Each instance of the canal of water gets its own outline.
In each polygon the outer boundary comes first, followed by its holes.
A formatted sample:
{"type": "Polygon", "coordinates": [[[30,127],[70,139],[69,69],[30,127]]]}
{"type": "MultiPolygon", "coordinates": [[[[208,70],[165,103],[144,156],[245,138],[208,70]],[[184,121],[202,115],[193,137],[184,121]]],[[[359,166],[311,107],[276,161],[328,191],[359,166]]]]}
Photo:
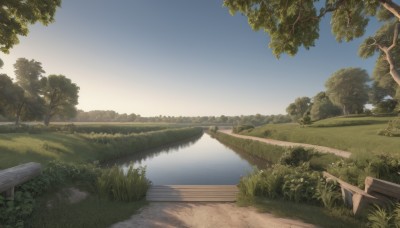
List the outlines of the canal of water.
{"type": "Polygon", "coordinates": [[[148,151],[142,153],[131,157],[127,157],[112,162],[126,170],[132,162],[135,167],[146,166],[146,177],[155,185],[225,185],[238,184],[241,177],[246,175],[252,171],[257,160],[245,154],[232,150],[207,134],[206,134],[188,141],[164,147],[156,150],[148,151]]]}

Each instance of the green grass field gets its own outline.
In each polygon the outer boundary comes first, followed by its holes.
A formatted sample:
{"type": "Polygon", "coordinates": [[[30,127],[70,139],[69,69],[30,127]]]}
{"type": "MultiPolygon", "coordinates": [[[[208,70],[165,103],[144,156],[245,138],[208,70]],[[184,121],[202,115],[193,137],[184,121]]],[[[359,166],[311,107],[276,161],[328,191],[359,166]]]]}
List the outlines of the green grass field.
{"type": "Polygon", "coordinates": [[[315,122],[310,126],[306,127],[302,127],[298,124],[293,123],[287,124],[270,124],[259,127],[249,132],[243,132],[243,134],[260,137],[266,137],[286,141],[305,143],[331,147],[348,151],[353,153],[352,157],[359,156],[365,157],[383,153],[387,153],[393,155],[400,155],[400,139],[397,137],[391,137],[381,136],[376,133],[386,127],[388,121],[395,117],[353,117],[349,118],[343,117],[337,117],[315,122]]]}
{"type": "MultiPolygon", "coordinates": [[[[54,160],[58,160],[68,162],[83,162],[104,161],[108,159],[114,159],[122,156],[182,140],[201,133],[201,129],[183,128],[174,128],[170,127],[163,130],[161,129],[165,127],[150,126],[144,127],[144,125],[139,126],[142,133],[138,133],[138,127],[134,126],[118,126],[110,125],[110,130],[115,131],[119,129],[128,134],[112,133],[72,133],[60,131],[55,131],[41,130],[41,132],[33,134],[25,133],[0,133],[0,169],[6,168],[20,164],[33,161],[45,164],[49,161],[54,160]],[[148,128],[148,131],[142,130],[148,128]]],[[[98,131],[95,126],[79,126],[80,130],[95,129],[96,132],[107,127],[103,125],[98,125],[98,131]]]]}

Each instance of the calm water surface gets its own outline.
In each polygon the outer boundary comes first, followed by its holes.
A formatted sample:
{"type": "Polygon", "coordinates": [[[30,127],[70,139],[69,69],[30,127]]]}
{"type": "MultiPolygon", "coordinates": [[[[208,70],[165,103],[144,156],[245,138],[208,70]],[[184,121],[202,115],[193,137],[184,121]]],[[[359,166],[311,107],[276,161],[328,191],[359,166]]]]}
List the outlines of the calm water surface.
{"type": "Polygon", "coordinates": [[[151,180],[154,185],[188,185],[192,184],[205,185],[212,185],[237,184],[242,176],[246,175],[253,170],[253,166],[241,155],[223,145],[215,139],[211,138],[208,134],[204,134],[200,137],[184,143],[149,152],[144,154],[115,161],[114,163],[126,169],[132,161],[136,167],[141,166],[146,166],[146,177],[151,180]]]}

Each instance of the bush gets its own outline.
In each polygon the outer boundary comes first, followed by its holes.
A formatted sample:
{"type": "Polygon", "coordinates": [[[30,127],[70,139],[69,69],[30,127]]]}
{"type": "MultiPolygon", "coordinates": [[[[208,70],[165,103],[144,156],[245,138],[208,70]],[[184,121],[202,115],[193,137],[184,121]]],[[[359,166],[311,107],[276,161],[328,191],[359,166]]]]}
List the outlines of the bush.
{"type": "Polygon", "coordinates": [[[365,177],[369,176],[400,184],[400,175],[398,174],[400,171],[400,158],[389,155],[379,155],[369,159],[343,160],[333,163],[328,169],[327,171],[343,180],[359,187],[363,190],[365,183],[365,177]]]}
{"type": "Polygon", "coordinates": [[[232,132],[235,133],[240,133],[246,130],[249,132],[253,130],[254,128],[254,126],[252,125],[238,125],[234,127],[233,128],[232,132]]]}
{"type": "Polygon", "coordinates": [[[150,185],[150,181],[145,177],[145,168],[139,168],[135,169],[132,163],[128,169],[126,175],[123,170],[115,166],[112,168],[103,171],[102,175],[98,178],[97,183],[100,196],[106,198],[113,200],[126,201],[136,201],[141,199],[145,196],[148,189],[150,185]]]}
{"type": "Polygon", "coordinates": [[[298,166],[302,163],[309,161],[311,157],[313,152],[302,147],[293,147],[295,148],[290,148],[286,149],[285,153],[282,155],[279,161],[280,164],[292,166],[298,166]]]}
{"type": "Polygon", "coordinates": [[[303,165],[298,167],[292,167],[284,165],[276,165],[268,169],[259,171],[255,171],[247,177],[242,178],[239,184],[240,197],[247,199],[251,199],[256,196],[262,196],[270,198],[281,198],[296,202],[305,202],[317,204],[321,204],[316,196],[317,186],[321,178],[320,173],[310,170],[308,164],[303,165]]]}
{"type": "Polygon", "coordinates": [[[41,175],[15,188],[15,193],[14,200],[7,200],[3,197],[0,196],[0,224],[8,227],[23,227],[25,219],[29,218],[32,213],[35,206],[35,198],[43,194],[52,188],[61,186],[72,181],[77,181],[86,185],[90,189],[95,190],[95,185],[97,177],[101,171],[96,165],[89,164],[81,165],[71,164],[54,161],[49,163],[45,169],[43,170],[41,175]]]}
{"type": "Polygon", "coordinates": [[[215,133],[219,130],[218,126],[210,126],[209,129],[210,132],[215,133]]]}
{"type": "Polygon", "coordinates": [[[400,137],[400,118],[396,118],[398,119],[394,119],[388,122],[388,126],[384,129],[379,131],[378,134],[379,135],[387,136],[392,137],[400,137]]]}

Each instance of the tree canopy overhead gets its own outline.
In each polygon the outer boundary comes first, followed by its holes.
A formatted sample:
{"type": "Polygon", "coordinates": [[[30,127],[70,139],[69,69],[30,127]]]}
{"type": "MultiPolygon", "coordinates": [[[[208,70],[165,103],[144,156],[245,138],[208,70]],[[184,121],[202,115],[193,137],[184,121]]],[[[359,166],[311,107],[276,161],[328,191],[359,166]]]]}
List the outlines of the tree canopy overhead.
{"type": "Polygon", "coordinates": [[[350,41],[355,38],[361,37],[364,33],[370,17],[375,17],[379,20],[384,22],[388,25],[381,31],[387,34],[391,34],[392,39],[386,40],[380,39],[376,36],[367,41],[367,50],[360,51],[361,57],[369,57],[376,51],[380,51],[389,65],[389,72],[393,79],[400,85],[400,77],[395,66],[395,59],[392,53],[397,46],[400,14],[400,6],[392,0],[284,0],[224,0],[224,5],[229,9],[231,14],[239,12],[248,18],[248,22],[254,30],[263,30],[270,35],[270,41],[269,46],[277,58],[284,53],[291,55],[295,55],[300,47],[307,49],[314,46],[316,41],[319,37],[319,26],[321,19],[329,13],[331,16],[331,30],[337,41],[350,41]]]}
{"type": "Polygon", "coordinates": [[[29,32],[28,25],[33,24],[40,21],[43,25],[47,25],[54,21],[54,17],[57,7],[61,7],[61,0],[42,0],[38,1],[28,0],[2,0],[0,3],[0,50],[5,53],[8,53],[9,51],[14,45],[19,43],[18,35],[22,36],[26,36],[29,32]]]}

